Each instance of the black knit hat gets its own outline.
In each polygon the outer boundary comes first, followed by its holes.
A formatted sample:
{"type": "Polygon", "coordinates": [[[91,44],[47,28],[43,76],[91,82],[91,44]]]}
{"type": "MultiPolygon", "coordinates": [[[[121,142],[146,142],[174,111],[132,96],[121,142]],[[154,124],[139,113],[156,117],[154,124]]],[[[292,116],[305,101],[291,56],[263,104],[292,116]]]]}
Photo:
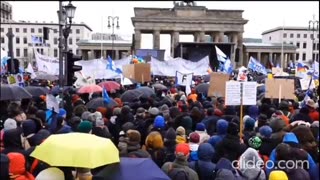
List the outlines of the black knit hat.
{"type": "Polygon", "coordinates": [[[166,131],[165,138],[167,140],[175,140],[176,138],[176,134],[175,130],[171,127],[166,131]]]}
{"type": "Polygon", "coordinates": [[[229,123],[227,131],[228,134],[236,136],[237,134],[238,136],[239,131],[239,127],[236,123],[232,122],[230,123],[229,123]]]}

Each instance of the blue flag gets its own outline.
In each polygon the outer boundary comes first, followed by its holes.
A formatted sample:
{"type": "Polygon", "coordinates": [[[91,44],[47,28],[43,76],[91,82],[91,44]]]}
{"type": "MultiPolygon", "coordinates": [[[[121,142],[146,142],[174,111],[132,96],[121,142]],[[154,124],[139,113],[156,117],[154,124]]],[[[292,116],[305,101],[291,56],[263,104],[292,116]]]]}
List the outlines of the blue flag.
{"type": "Polygon", "coordinates": [[[247,68],[252,70],[256,72],[263,73],[261,74],[267,75],[267,71],[265,67],[259,62],[254,58],[252,57],[250,57],[249,61],[248,66],[247,68]]]}
{"type": "Polygon", "coordinates": [[[233,71],[233,69],[231,61],[229,58],[227,58],[224,64],[223,68],[223,72],[226,73],[230,75],[233,71]]]}
{"type": "Polygon", "coordinates": [[[103,90],[103,95],[102,93],[103,97],[104,103],[109,104],[110,102],[110,98],[108,94],[106,89],[104,87],[103,90]]]}
{"type": "Polygon", "coordinates": [[[112,70],[113,71],[119,74],[122,74],[122,72],[120,68],[116,68],[114,63],[110,56],[108,56],[106,69],[112,70]]]}

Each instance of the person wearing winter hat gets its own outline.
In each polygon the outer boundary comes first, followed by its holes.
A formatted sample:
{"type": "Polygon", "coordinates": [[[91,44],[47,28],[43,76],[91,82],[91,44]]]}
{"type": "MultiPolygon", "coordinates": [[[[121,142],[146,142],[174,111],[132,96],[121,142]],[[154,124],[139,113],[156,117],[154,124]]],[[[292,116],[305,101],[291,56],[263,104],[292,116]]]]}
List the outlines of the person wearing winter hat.
{"type": "Polygon", "coordinates": [[[62,108],[59,109],[58,117],[61,117],[66,118],[67,114],[66,110],[62,108]]]}
{"type": "Polygon", "coordinates": [[[34,180],[34,176],[29,172],[27,171],[26,166],[26,159],[24,155],[20,153],[14,152],[10,152],[12,153],[8,153],[9,163],[9,167],[10,179],[17,179],[30,180],[34,180]]]}
{"type": "Polygon", "coordinates": [[[158,108],[154,107],[153,107],[149,109],[148,112],[150,115],[155,116],[159,115],[160,112],[158,108]]]}
{"type": "Polygon", "coordinates": [[[85,133],[89,133],[90,135],[93,127],[92,124],[92,122],[86,121],[82,121],[78,126],[78,132],[85,133]]]}
{"type": "Polygon", "coordinates": [[[164,138],[164,149],[165,157],[163,161],[163,163],[168,162],[173,162],[175,158],[174,151],[175,153],[175,148],[177,143],[176,142],[176,134],[175,130],[171,127],[166,131],[164,138]]]}
{"type": "Polygon", "coordinates": [[[14,119],[10,118],[8,118],[4,123],[4,131],[17,128],[17,123],[14,119]]]}
{"type": "Polygon", "coordinates": [[[163,117],[163,116],[158,115],[158,117],[157,115],[154,121],[154,128],[157,129],[161,129],[161,130],[165,129],[165,121],[163,117]]]}
{"type": "MultiPolygon", "coordinates": [[[[266,178],[266,176],[264,171],[261,166],[260,168],[258,165],[260,163],[261,165],[262,160],[259,155],[256,149],[250,148],[250,147],[240,156],[238,164],[239,164],[239,170],[244,178],[250,180],[257,180],[255,179],[261,180],[265,180],[266,178]]],[[[258,140],[260,138],[256,137],[258,138],[252,138],[255,139],[254,141],[258,140]]],[[[259,144],[255,144],[256,147],[259,144]]]]}
{"type": "Polygon", "coordinates": [[[141,142],[141,136],[138,130],[128,130],[126,134],[126,137],[123,142],[120,142],[119,144],[120,156],[134,157],[137,158],[149,158],[150,156],[150,154],[146,151],[141,149],[140,140],[141,142]],[[121,145],[120,143],[125,143],[125,145],[123,144],[121,145]],[[124,148],[126,149],[123,149],[124,148]]]}
{"type": "Polygon", "coordinates": [[[160,109],[161,114],[164,116],[169,114],[169,108],[167,104],[165,104],[161,106],[160,109]]]}
{"type": "Polygon", "coordinates": [[[259,148],[260,148],[262,144],[262,140],[257,136],[255,136],[251,137],[248,141],[248,144],[250,147],[256,149],[254,150],[259,150],[259,148]]]}
{"type": "Polygon", "coordinates": [[[91,113],[88,111],[86,111],[82,113],[81,118],[83,120],[89,120],[89,117],[91,113]]]}
{"type": "Polygon", "coordinates": [[[189,136],[189,140],[190,152],[191,150],[190,155],[190,159],[188,160],[193,161],[197,161],[198,159],[198,155],[197,153],[200,142],[200,135],[198,133],[194,132],[192,132],[189,136]]]}
{"type": "Polygon", "coordinates": [[[311,99],[309,99],[306,104],[306,106],[307,106],[309,110],[309,114],[308,114],[310,118],[314,121],[319,121],[319,112],[315,109],[317,109],[317,106],[315,102],[311,99]]]}
{"type": "Polygon", "coordinates": [[[200,140],[199,144],[204,143],[202,142],[206,142],[208,141],[210,137],[207,133],[206,131],[205,124],[203,123],[197,123],[196,126],[195,132],[199,134],[200,138],[200,140]]]}
{"type": "Polygon", "coordinates": [[[272,133],[273,132],[270,138],[275,139],[278,143],[278,144],[282,142],[282,139],[286,132],[284,131],[284,127],[286,126],[285,122],[280,118],[273,118],[271,119],[269,124],[272,129],[272,133]]]}
{"type": "Polygon", "coordinates": [[[175,149],[175,158],[174,162],[166,162],[161,168],[168,176],[170,172],[170,171],[175,168],[182,168],[185,170],[189,180],[199,180],[199,178],[196,172],[188,166],[188,160],[190,153],[190,149],[189,145],[185,143],[180,143],[182,144],[178,144],[175,149]]]}
{"type": "Polygon", "coordinates": [[[253,105],[255,106],[250,106],[248,109],[248,115],[255,120],[256,120],[260,113],[259,114],[259,110],[258,106],[253,105]]]}
{"type": "Polygon", "coordinates": [[[177,144],[184,143],[188,142],[187,141],[185,129],[181,126],[179,126],[176,130],[176,140],[177,144]]]}
{"type": "Polygon", "coordinates": [[[249,139],[255,135],[257,133],[254,131],[254,127],[255,121],[253,118],[249,117],[245,122],[243,134],[244,135],[243,139],[245,144],[249,143],[248,142],[248,138],[249,139]]]}
{"type": "Polygon", "coordinates": [[[208,141],[208,143],[209,143],[215,148],[218,143],[224,138],[227,133],[228,126],[228,122],[226,120],[222,119],[221,119],[217,121],[216,130],[217,131],[217,135],[213,135],[208,141]]]}
{"type": "Polygon", "coordinates": [[[160,167],[163,165],[163,158],[165,157],[164,150],[164,144],[162,136],[159,132],[155,131],[151,131],[153,132],[150,132],[145,141],[145,145],[144,147],[146,151],[150,154],[154,162],[160,167]]]}
{"type": "Polygon", "coordinates": [[[103,119],[98,117],[95,122],[95,126],[92,129],[92,134],[93,134],[100,137],[112,139],[112,136],[107,126],[105,126],[105,123],[103,119]]]}
{"type": "Polygon", "coordinates": [[[224,157],[230,160],[231,161],[237,160],[240,156],[245,150],[247,148],[245,144],[244,144],[240,141],[239,132],[239,125],[235,123],[231,122],[228,125],[227,131],[227,135],[215,146],[216,154],[215,154],[213,162],[216,163],[217,163],[220,158],[224,157]]]}

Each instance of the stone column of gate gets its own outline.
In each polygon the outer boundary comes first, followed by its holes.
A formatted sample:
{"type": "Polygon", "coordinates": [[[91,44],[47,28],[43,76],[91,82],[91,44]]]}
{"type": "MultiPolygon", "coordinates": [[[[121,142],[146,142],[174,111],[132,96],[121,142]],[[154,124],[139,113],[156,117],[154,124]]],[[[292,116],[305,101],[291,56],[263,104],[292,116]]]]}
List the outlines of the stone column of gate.
{"type": "Polygon", "coordinates": [[[243,36],[242,32],[239,32],[238,35],[238,40],[237,44],[239,49],[239,66],[245,66],[247,65],[242,63],[244,63],[243,58],[243,36]]]}
{"type": "Polygon", "coordinates": [[[224,32],[220,32],[222,31],[218,32],[218,42],[222,43],[223,41],[224,43],[224,32]]]}
{"type": "Polygon", "coordinates": [[[201,42],[205,42],[206,41],[205,37],[205,33],[206,32],[202,31],[200,32],[199,33],[199,41],[201,42]]]}
{"type": "Polygon", "coordinates": [[[230,59],[231,57],[231,61],[233,65],[235,65],[236,49],[238,45],[238,34],[237,33],[233,33],[232,35],[231,33],[232,41],[230,42],[234,43],[234,47],[233,45],[234,50],[233,53],[232,52],[230,59]]]}
{"type": "Polygon", "coordinates": [[[119,60],[120,59],[119,56],[119,50],[115,50],[115,60],[119,60]]]}
{"type": "Polygon", "coordinates": [[[200,42],[200,36],[199,32],[194,32],[193,34],[194,38],[194,42],[200,42]]]}
{"type": "Polygon", "coordinates": [[[171,34],[171,56],[174,57],[175,53],[174,55],[174,51],[177,46],[179,42],[179,32],[175,31],[174,30],[171,34]]]}
{"type": "Polygon", "coordinates": [[[212,40],[214,43],[218,43],[219,41],[219,39],[218,32],[215,32],[211,33],[212,40]]]}
{"type": "Polygon", "coordinates": [[[141,47],[141,31],[137,29],[135,29],[134,39],[135,43],[134,41],[134,46],[135,50],[142,48],[141,47]]]}
{"type": "Polygon", "coordinates": [[[153,49],[160,49],[160,30],[154,30],[153,33],[153,49]]]}
{"type": "Polygon", "coordinates": [[[258,61],[262,62],[260,61],[262,61],[261,58],[261,52],[257,52],[257,57],[258,61]]]}
{"type": "Polygon", "coordinates": [[[296,53],[293,53],[293,58],[291,59],[293,63],[296,61],[296,53]]]}

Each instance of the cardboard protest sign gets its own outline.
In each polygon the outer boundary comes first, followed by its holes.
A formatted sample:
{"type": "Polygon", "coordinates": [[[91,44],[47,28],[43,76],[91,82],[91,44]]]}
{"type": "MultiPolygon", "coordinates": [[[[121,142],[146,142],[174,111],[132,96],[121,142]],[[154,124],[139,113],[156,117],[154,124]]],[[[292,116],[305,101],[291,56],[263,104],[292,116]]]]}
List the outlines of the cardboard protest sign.
{"type": "Polygon", "coordinates": [[[229,76],[230,75],[221,73],[214,72],[210,74],[210,80],[208,94],[209,98],[211,96],[221,97],[225,97],[226,82],[229,81],[229,76]]]}
{"type": "Polygon", "coordinates": [[[266,84],[265,82],[266,88],[265,97],[267,98],[286,99],[295,99],[295,97],[294,90],[295,92],[294,85],[294,80],[292,79],[266,79],[266,84]]]}
{"type": "Polygon", "coordinates": [[[315,82],[314,80],[311,80],[311,85],[310,82],[310,78],[306,78],[308,79],[300,79],[300,83],[302,91],[303,90],[307,90],[308,88],[313,89],[316,87],[315,82]],[[310,88],[309,86],[310,83],[310,88]]]}
{"type": "Polygon", "coordinates": [[[229,105],[231,106],[236,105],[240,105],[241,103],[241,83],[236,81],[228,81],[227,83],[226,81],[226,86],[225,101],[225,105],[229,105]]]}
{"type": "Polygon", "coordinates": [[[151,65],[148,63],[137,63],[139,64],[135,64],[123,65],[123,73],[124,77],[133,79],[141,83],[147,82],[151,81],[151,65]]]}
{"type": "Polygon", "coordinates": [[[282,68],[273,67],[272,69],[272,73],[273,75],[278,74],[282,74],[283,70],[282,68]]]}

